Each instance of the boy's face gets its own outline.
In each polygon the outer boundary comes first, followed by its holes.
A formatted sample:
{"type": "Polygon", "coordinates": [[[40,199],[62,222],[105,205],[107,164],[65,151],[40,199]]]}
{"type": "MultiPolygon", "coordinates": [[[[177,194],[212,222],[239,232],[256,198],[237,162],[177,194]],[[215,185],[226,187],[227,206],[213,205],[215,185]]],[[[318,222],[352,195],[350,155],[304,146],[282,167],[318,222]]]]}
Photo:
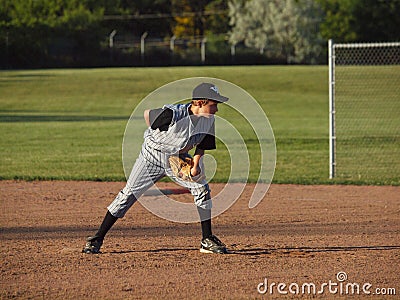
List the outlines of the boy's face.
{"type": "Polygon", "coordinates": [[[214,115],[217,111],[218,113],[218,102],[210,100],[208,100],[208,102],[200,107],[199,112],[199,114],[204,115],[214,115]]]}

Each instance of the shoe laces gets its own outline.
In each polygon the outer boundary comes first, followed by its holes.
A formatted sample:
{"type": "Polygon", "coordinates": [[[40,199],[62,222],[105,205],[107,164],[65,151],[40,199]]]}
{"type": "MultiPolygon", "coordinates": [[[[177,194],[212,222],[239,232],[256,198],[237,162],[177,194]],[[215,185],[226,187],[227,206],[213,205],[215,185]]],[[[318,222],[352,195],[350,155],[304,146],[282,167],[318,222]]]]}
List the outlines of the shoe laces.
{"type": "Polygon", "coordinates": [[[219,239],[219,238],[214,235],[212,235],[208,238],[217,244],[219,246],[225,247],[225,244],[220,240],[219,239]]]}
{"type": "Polygon", "coordinates": [[[103,242],[103,239],[97,236],[91,236],[93,237],[89,237],[87,240],[88,243],[90,243],[90,245],[100,244],[100,246],[103,242]]]}

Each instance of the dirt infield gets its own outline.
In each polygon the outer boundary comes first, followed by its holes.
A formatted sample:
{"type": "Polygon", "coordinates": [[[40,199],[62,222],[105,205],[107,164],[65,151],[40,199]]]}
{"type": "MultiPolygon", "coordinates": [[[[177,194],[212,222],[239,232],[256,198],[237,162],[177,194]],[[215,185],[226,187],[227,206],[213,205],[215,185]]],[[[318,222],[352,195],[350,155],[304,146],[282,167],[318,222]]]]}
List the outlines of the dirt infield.
{"type": "MultiPolygon", "coordinates": [[[[301,298],[350,298],[363,298],[369,293],[379,300],[384,293],[389,300],[400,296],[400,187],[272,185],[263,201],[255,209],[248,209],[247,202],[253,186],[249,185],[234,206],[214,220],[214,233],[225,242],[232,253],[227,255],[202,254],[198,251],[200,234],[199,224],[178,224],[161,219],[151,214],[137,202],[125,218],[118,221],[107,237],[100,255],[81,254],[86,236],[94,233],[105,214],[107,206],[125,183],[77,182],[25,182],[1,181],[0,186],[1,194],[0,243],[1,275],[0,298],[37,299],[210,299],[277,299],[293,297],[294,292],[301,298]]],[[[215,183],[211,188],[217,192],[223,186],[215,183]]],[[[174,195],[187,198],[190,194],[174,195]]],[[[169,187],[166,182],[159,187],[169,187]]]]}

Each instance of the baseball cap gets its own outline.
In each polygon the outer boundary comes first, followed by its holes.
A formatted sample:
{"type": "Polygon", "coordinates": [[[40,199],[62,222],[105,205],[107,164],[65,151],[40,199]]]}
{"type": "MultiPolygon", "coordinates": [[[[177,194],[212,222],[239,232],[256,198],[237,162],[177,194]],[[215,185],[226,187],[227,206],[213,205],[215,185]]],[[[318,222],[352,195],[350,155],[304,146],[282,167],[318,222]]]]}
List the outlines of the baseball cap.
{"type": "Polygon", "coordinates": [[[229,98],[224,96],[220,95],[218,88],[213,84],[209,83],[201,83],[193,89],[192,95],[192,99],[194,100],[203,99],[207,99],[216,101],[221,103],[225,102],[229,100],[229,98]]]}

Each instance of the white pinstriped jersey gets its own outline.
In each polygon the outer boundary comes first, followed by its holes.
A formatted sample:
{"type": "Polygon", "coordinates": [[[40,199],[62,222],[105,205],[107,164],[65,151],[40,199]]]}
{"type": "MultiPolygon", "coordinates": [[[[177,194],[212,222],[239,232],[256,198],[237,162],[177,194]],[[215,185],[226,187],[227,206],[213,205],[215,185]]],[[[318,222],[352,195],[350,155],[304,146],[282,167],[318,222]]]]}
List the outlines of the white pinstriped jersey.
{"type": "Polygon", "coordinates": [[[109,212],[114,216],[121,218],[143,193],[162,177],[168,175],[181,185],[189,189],[194,198],[195,205],[204,209],[211,209],[212,203],[209,186],[205,178],[199,182],[186,182],[176,177],[171,173],[167,157],[180,152],[186,152],[200,144],[207,134],[214,135],[214,120],[213,115],[209,118],[190,115],[189,110],[191,104],[179,105],[167,105],[163,107],[173,110],[173,116],[171,122],[167,130],[154,129],[150,126],[145,132],[144,136],[145,140],[140,154],[133,167],[125,187],[119,193],[114,200],[108,207],[109,212]]]}
{"type": "Polygon", "coordinates": [[[158,128],[153,130],[150,126],[144,133],[145,143],[148,147],[162,152],[166,154],[175,154],[179,152],[187,152],[199,144],[207,134],[214,135],[214,116],[205,117],[201,117],[190,115],[189,111],[191,103],[186,104],[166,105],[164,107],[173,110],[173,115],[171,123],[166,131],[163,131],[158,128]]]}

